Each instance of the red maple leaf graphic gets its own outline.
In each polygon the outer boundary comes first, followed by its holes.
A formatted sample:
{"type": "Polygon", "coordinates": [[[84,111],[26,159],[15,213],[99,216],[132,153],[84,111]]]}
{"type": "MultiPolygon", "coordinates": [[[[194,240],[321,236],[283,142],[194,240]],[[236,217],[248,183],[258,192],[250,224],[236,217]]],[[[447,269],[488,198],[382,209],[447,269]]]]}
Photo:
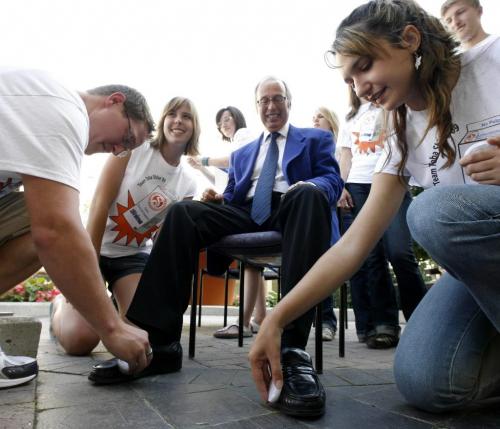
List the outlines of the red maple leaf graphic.
{"type": "Polygon", "coordinates": [[[133,198],[131,195],[130,191],[128,191],[128,206],[124,206],[117,202],[117,209],[118,215],[114,216],[109,216],[111,220],[117,224],[112,230],[118,232],[113,242],[114,243],[118,241],[123,237],[127,237],[126,245],[129,245],[134,238],[139,246],[146,239],[152,238],[153,233],[159,228],[155,225],[148,230],[144,233],[140,233],[133,229],[129,224],[125,218],[123,214],[135,205],[133,198]]]}

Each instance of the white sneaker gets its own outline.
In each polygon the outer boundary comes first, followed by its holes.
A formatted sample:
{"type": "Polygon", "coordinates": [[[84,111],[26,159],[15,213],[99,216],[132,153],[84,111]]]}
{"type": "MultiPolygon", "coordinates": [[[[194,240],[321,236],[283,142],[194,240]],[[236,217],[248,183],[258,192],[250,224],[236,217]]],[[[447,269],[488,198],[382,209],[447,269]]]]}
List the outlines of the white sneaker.
{"type": "Polygon", "coordinates": [[[36,359],[30,357],[20,356],[9,356],[4,353],[0,347],[0,389],[20,385],[28,382],[34,379],[38,373],[38,365],[36,359]]]}

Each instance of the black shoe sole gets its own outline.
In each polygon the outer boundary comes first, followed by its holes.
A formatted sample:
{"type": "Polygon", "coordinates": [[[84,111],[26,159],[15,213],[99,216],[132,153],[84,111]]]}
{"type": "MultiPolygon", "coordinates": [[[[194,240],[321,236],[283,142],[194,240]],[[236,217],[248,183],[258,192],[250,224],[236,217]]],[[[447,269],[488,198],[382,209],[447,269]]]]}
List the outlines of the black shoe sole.
{"type": "Polygon", "coordinates": [[[279,409],[283,414],[293,417],[304,418],[318,418],[322,416],[325,412],[325,407],[317,409],[312,409],[302,410],[294,408],[289,408],[285,406],[282,406],[278,403],[275,408],[279,409]]]}

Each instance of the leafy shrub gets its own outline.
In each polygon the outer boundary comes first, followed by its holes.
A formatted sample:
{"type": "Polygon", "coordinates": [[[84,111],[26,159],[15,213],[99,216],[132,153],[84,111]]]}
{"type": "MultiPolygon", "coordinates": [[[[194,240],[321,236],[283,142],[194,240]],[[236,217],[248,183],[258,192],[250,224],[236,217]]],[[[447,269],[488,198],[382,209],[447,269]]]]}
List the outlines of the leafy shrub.
{"type": "Polygon", "coordinates": [[[54,285],[53,283],[47,275],[43,273],[37,273],[24,282],[19,284],[9,291],[4,294],[0,297],[0,301],[21,302],[51,302],[60,292],[54,285]]]}

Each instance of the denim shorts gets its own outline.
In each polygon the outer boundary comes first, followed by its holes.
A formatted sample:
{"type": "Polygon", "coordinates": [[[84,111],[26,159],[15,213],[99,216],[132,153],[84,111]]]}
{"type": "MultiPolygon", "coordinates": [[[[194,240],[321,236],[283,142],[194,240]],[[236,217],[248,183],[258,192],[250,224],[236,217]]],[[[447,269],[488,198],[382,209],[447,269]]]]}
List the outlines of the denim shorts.
{"type": "Polygon", "coordinates": [[[101,272],[104,279],[108,284],[108,289],[112,292],[112,288],[115,282],[121,278],[134,273],[143,273],[149,254],[142,252],[136,254],[127,256],[114,258],[103,256],[101,254],[99,262],[101,272]]]}

